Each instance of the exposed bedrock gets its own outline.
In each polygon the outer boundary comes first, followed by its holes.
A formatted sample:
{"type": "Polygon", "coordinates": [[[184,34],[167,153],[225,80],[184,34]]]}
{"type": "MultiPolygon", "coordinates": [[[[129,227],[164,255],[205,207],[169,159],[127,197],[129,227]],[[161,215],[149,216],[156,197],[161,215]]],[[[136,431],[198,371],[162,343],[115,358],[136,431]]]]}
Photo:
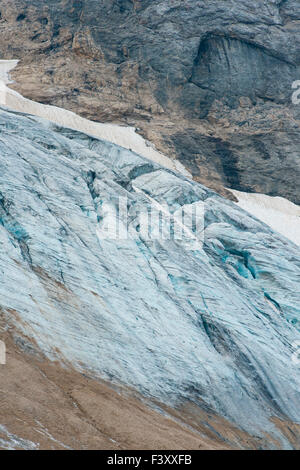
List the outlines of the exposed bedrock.
{"type": "Polygon", "coordinates": [[[225,138],[204,135],[196,132],[181,132],[166,138],[177,150],[179,159],[185,166],[189,168],[194,177],[199,180],[210,180],[216,189],[220,180],[225,181],[229,188],[234,188],[242,191],[264,193],[273,196],[281,194],[294,203],[300,204],[299,180],[300,162],[299,156],[300,136],[298,130],[292,130],[288,133],[281,131],[275,133],[269,132],[251,135],[238,131],[225,138]],[[278,192],[278,188],[285,188],[284,193],[278,192]]]}
{"type": "Polygon", "coordinates": [[[148,139],[154,142],[160,150],[172,157],[181,159],[193,171],[195,178],[220,192],[224,192],[224,187],[282,195],[299,204],[300,195],[299,178],[300,174],[298,153],[300,105],[292,104],[292,82],[300,78],[299,2],[292,0],[244,0],[210,1],[188,0],[126,0],[44,1],[41,6],[40,0],[3,0],[1,4],[0,29],[0,50],[3,59],[21,59],[18,67],[14,73],[15,87],[24,95],[36,100],[68,108],[92,119],[137,125],[148,139]],[[228,161],[229,151],[233,154],[233,163],[228,161]],[[261,171],[251,171],[254,164],[261,171]],[[194,146],[188,147],[191,139],[194,146]]]}
{"type": "Polygon", "coordinates": [[[184,86],[182,94],[182,105],[187,107],[189,112],[194,113],[198,118],[206,117],[215,99],[222,100],[224,104],[232,108],[238,107],[241,97],[249,99],[251,104],[255,105],[258,98],[279,103],[289,103],[291,98],[291,84],[296,80],[299,72],[297,67],[293,64],[277,58],[271,55],[261,47],[247,42],[224,36],[209,36],[202,41],[188,83],[184,86]]]}

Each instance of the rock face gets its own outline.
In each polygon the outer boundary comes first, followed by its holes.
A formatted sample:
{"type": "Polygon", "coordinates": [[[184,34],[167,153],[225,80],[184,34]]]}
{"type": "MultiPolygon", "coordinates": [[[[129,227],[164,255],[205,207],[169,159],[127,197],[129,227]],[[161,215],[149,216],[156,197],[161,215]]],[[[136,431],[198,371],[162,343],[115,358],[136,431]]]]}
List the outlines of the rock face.
{"type": "Polygon", "coordinates": [[[91,119],[138,125],[145,137],[154,142],[160,151],[179,160],[193,172],[195,179],[223,193],[224,186],[243,191],[258,192],[286,197],[296,204],[300,204],[299,179],[299,105],[292,104],[292,82],[300,80],[299,31],[300,9],[297,0],[239,0],[212,0],[208,1],[190,0],[73,0],[68,2],[61,0],[44,1],[42,5],[39,0],[2,0],[1,5],[0,28],[0,50],[3,59],[21,59],[14,76],[16,89],[29,98],[70,109],[91,119]]]}
{"type": "MultiPolygon", "coordinates": [[[[261,448],[299,447],[300,378],[295,346],[299,338],[299,304],[300,259],[299,248],[232,203],[203,186],[120,147],[56,125],[42,119],[1,109],[0,118],[0,265],[1,269],[0,300],[2,322],[30,340],[51,361],[55,360],[93,377],[129,387],[143,396],[176,410],[188,407],[193,408],[193,419],[197,422],[197,408],[230,421],[240,432],[248,433],[261,448]],[[182,237],[173,237],[179,215],[183,211],[187,215],[197,208],[204,209],[203,226],[189,225],[185,218],[182,237]],[[155,222],[149,233],[144,230],[143,222],[151,207],[155,222]],[[114,239],[110,230],[114,213],[119,221],[119,236],[114,239]],[[127,225],[129,237],[120,236],[120,230],[127,225]],[[173,228],[167,237],[166,228],[170,222],[173,228]],[[119,198],[127,203],[121,209],[119,198]],[[293,435],[287,430],[295,427],[293,435]],[[160,225],[163,233],[157,233],[160,225]]],[[[22,348],[30,352],[30,348],[25,341],[22,348]]]]}
{"type": "MultiPolygon", "coordinates": [[[[127,391],[117,390],[111,386],[56,363],[50,363],[27,338],[26,342],[15,331],[13,340],[7,331],[5,338],[9,354],[6,366],[0,368],[1,392],[0,423],[0,449],[81,449],[121,450],[138,449],[226,449],[234,447],[215,434],[218,429],[222,435],[222,428],[233,435],[240,444],[249,445],[251,437],[238,431],[225,422],[204,412],[202,420],[207,423],[212,422],[212,429],[216,431],[209,430],[207,426],[198,427],[189,423],[188,413],[183,418],[172,410],[165,408],[163,413],[158,412],[127,391]]],[[[258,444],[252,441],[251,446],[256,448],[258,444]]]]}

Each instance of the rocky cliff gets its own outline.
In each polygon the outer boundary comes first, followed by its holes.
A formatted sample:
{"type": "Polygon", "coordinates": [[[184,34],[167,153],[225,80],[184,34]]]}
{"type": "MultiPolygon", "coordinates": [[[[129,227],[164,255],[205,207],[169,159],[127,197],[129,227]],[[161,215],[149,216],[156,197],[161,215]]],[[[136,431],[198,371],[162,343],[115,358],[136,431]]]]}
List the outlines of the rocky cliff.
{"type": "Polygon", "coordinates": [[[292,104],[292,82],[300,79],[299,32],[300,8],[297,0],[208,0],[74,0],[70,1],[2,0],[0,10],[0,50],[3,59],[21,59],[14,75],[16,89],[29,98],[67,108],[91,119],[138,125],[143,134],[166,154],[181,161],[193,174],[195,179],[223,193],[226,187],[244,191],[284,196],[296,204],[300,204],[299,180],[300,172],[298,152],[300,138],[299,127],[300,105],[292,104]]]}

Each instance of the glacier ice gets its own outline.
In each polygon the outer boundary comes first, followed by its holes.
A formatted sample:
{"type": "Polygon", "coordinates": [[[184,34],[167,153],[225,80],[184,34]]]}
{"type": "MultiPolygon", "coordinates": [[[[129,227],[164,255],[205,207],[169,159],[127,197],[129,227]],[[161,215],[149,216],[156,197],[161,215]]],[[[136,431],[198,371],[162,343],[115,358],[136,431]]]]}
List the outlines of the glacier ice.
{"type": "Polygon", "coordinates": [[[199,184],[119,146],[33,116],[2,109],[0,115],[0,293],[1,315],[35,341],[50,359],[56,359],[93,375],[130,386],[145,395],[175,407],[190,401],[213,410],[253,435],[264,437],[268,433],[289,449],[290,444],[273,422],[272,417],[300,423],[300,368],[292,359],[295,341],[299,341],[300,271],[299,248],[242,209],[199,184]],[[179,240],[149,239],[138,231],[140,216],[154,200],[159,205],[167,204],[170,215],[191,204],[204,204],[205,218],[204,244],[193,251],[179,240]],[[124,240],[100,239],[99,231],[105,221],[107,204],[114,205],[118,196],[128,199],[128,223],[135,236],[124,240]]]}

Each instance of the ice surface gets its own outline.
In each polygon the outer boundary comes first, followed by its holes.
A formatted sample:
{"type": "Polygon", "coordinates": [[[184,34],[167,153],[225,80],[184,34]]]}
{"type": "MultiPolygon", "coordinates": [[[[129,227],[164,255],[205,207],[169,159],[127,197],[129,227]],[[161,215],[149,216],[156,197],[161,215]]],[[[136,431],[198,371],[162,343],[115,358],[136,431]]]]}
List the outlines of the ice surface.
{"type": "MultiPolygon", "coordinates": [[[[300,423],[300,367],[292,361],[295,341],[299,341],[300,293],[300,259],[298,247],[234,204],[195,182],[121,147],[57,125],[42,119],[2,109],[0,115],[0,302],[4,318],[34,340],[50,359],[57,359],[92,375],[128,385],[145,395],[175,406],[190,400],[199,405],[203,403],[241,428],[264,439],[267,433],[280,441],[286,449],[291,445],[270,420],[274,416],[300,423]],[[166,217],[194,204],[204,204],[205,216],[204,242],[195,251],[186,246],[186,240],[148,239],[139,229],[142,216],[154,200],[158,207],[168,204],[166,217]],[[133,236],[126,240],[101,239],[99,235],[119,196],[128,198],[128,220],[133,236]]],[[[269,447],[275,446],[269,437],[269,447]]]]}
{"type": "Polygon", "coordinates": [[[14,68],[15,68],[18,62],[18,60],[0,60],[0,85],[5,85],[11,82],[10,78],[9,77],[9,72],[14,68]]]}

